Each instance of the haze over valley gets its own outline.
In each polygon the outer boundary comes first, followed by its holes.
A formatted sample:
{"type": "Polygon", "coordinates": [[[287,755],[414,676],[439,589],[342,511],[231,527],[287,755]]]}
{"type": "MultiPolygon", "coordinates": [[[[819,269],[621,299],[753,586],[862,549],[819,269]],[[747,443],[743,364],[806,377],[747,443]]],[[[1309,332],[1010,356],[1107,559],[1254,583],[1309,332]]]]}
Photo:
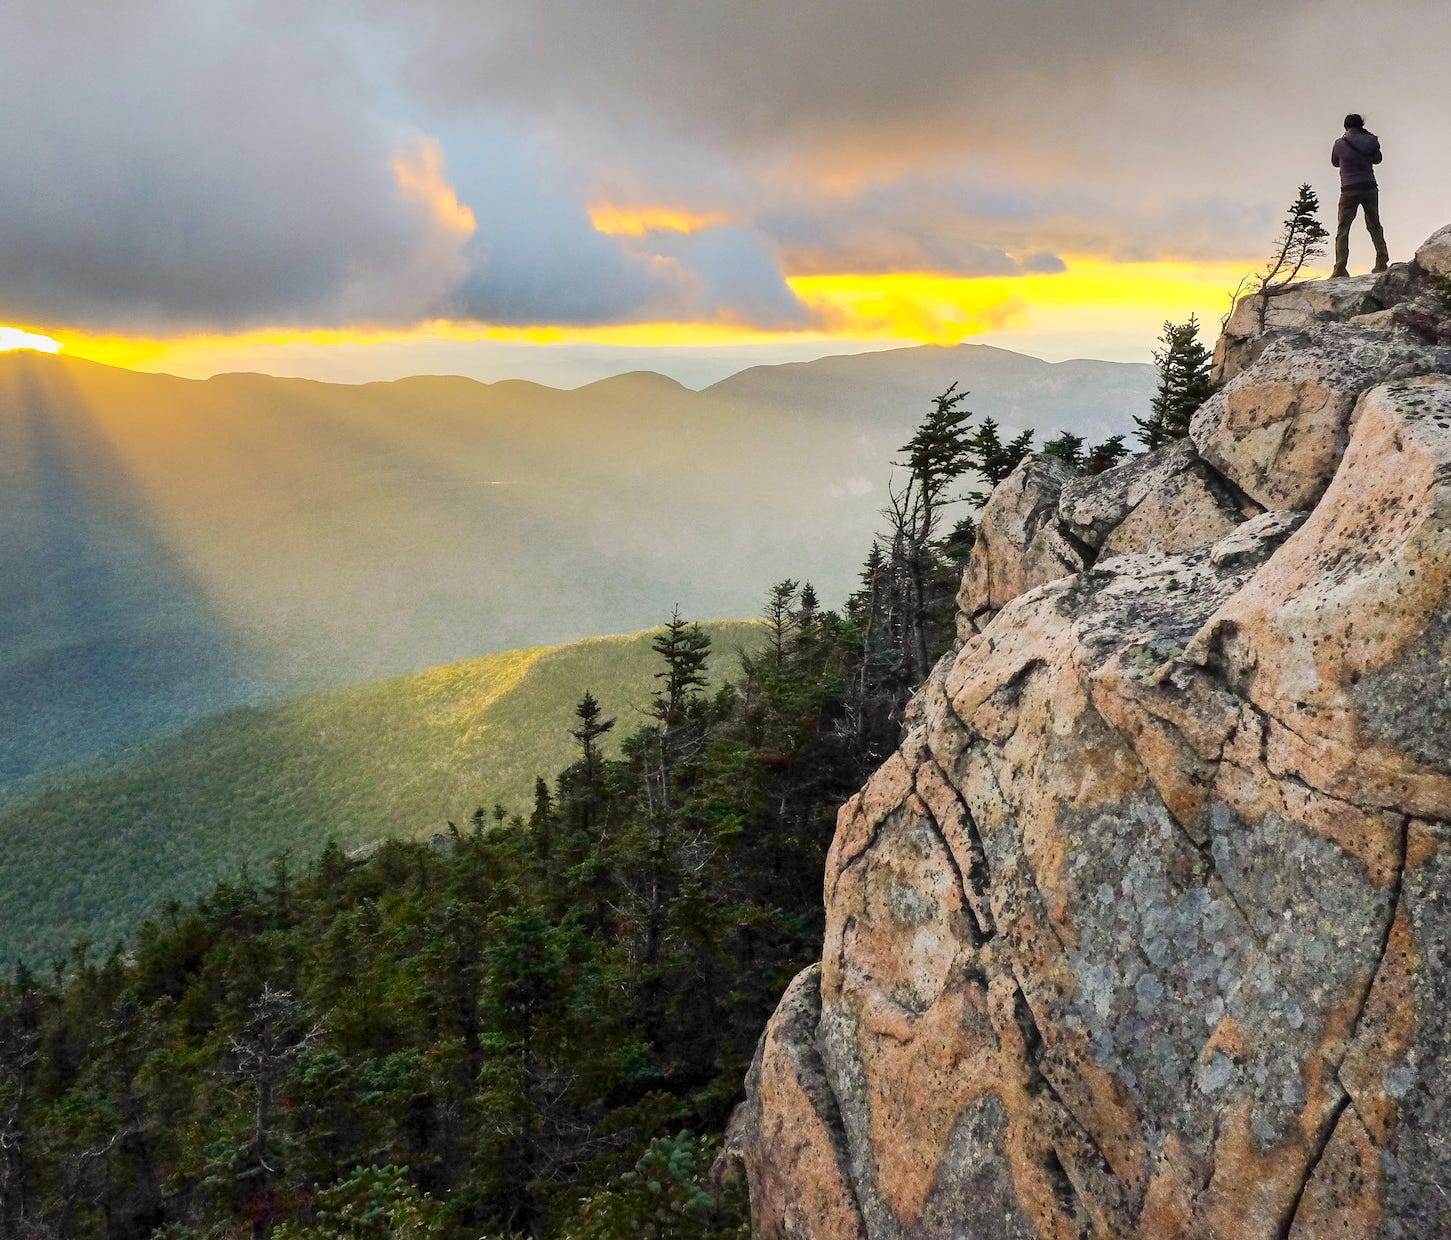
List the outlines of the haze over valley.
{"type": "Polygon", "coordinates": [[[938,393],[959,380],[977,417],[995,416],[1008,431],[1073,429],[1091,439],[1126,430],[1148,399],[1154,372],[1146,365],[1087,361],[1052,364],[987,346],[912,348],[750,369],[697,393],[653,373],[626,374],[567,392],[526,382],[433,377],[351,386],[237,373],[197,382],[23,351],[0,356],[0,633],[0,783],[174,728],[226,708],[415,670],[483,654],[653,626],[678,606],[700,619],[755,616],[767,585],[786,574],[810,579],[833,606],[852,588],[884,503],[889,461],[938,393]]]}

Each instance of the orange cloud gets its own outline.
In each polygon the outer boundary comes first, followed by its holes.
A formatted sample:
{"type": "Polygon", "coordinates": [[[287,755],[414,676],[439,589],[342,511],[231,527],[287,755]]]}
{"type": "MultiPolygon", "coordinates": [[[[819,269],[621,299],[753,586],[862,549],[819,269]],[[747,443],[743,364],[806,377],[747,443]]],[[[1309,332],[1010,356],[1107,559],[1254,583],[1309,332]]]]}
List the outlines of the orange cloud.
{"type": "Polygon", "coordinates": [[[729,222],[730,217],[722,212],[700,214],[682,209],[653,206],[624,207],[609,203],[600,203],[588,208],[590,221],[598,232],[613,236],[641,237],[653,232],[675,232],[687,234],[729,222]]]}
{"type": "Polygon", "coordinates": [[[457,195],[445,176],[443,150],[437,141],[429,139],[420,142],[413,151],[394,158],[392,168],[400,191],[406,199],[428,209],[443,233],[457,241],[463,241],[471,237],[477,226],[475,216],[469,207],[459,202],[457,195]]]}

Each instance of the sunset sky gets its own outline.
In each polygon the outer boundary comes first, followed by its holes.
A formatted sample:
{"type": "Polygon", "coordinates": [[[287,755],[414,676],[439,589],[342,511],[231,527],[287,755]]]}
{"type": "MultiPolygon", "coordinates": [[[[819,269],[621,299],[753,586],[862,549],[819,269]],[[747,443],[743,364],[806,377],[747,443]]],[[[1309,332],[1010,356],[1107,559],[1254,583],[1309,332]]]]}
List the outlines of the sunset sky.
{"type": "MultiPolygon", "coordinates": [[[[1146,359],[1161,321],[1194,313],[1215,324],[1239,275],[1262,261],[1298,182],[1311,181],[1332,213],[1335,183],[1327,152],[1346,110],[1361,110],[1385,144],[1381,202],[1394,258],[1451,218],[1451,130],[1445,78],[1451,19],[1444,2],[1078,0],[835,0],[658,2],[287,0],[13,0],[0,18],[0,348],[35,344],[123,365],[191,375],[246,369],[354,381],[422,372],[528,377],[566,385],[642,365],[700,384],[750,364],[914,343],[989,342],[1043,356],[1146,359]]],[[[1352,249],[1352,269],[1369,264],[1363,232],[1352,249]]]]}

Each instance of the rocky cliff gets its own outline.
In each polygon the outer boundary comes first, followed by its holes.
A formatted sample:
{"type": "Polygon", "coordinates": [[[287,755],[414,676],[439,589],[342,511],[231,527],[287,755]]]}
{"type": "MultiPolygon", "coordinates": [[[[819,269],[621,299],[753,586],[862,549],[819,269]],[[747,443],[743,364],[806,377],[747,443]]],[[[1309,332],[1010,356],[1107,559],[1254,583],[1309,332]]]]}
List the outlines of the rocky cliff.
{"type": "Polygon", "coordinates": [[[842,810],[825,877],[827,928],[822,962],[794,981],[763,1037],[724,1157],[745,1164],[760,1240],[1012,1240],[1111,1237],[1289,1240],[1451,1236],[1451,487],[1451,310],[1433,294],[1431,275],[1451,276],[1451,227],[1385,275],[1306,284],[1238,307],[1217,347],[1220,388],[1183,441],[1089,479],[1044,458],[1029,459],[992,494],[960,596],[960,642],[915,696],[903,745],[842,810]]]}

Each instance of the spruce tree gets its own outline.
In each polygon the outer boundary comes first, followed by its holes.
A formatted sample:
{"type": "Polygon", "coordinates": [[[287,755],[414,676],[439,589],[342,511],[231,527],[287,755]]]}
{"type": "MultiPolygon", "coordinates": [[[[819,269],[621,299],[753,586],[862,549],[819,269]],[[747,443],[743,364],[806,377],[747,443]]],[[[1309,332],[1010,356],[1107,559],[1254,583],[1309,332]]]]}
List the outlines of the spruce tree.
{"type": "Polygon", "coordinates": [[[664,685],[654,694],[650,712],[668,729],[684,721],[690,708],[707,684],[705,670],[711,647],[711,640],[698,623],[682,621],[677,607],[662,632],[652,640],[652,650],[665,660],[665,669],[654,674],[655,679],[664,681],[664,685]]]}
{"type": "Polygon", "coordinates": [[[1088,449],[1083,468],[1087,474],[1094,475],[1102,473],[1118,464],[1130,452],[1124,442],[1124,436],[1120,434],[1111,436],[1088,449]]]}
{"type": "Polygon", "coordinates": [[[1323,254],[1329,232],[1319,221],[1319,197],[1308,183],[1302,183],[1283,221],[1270,258],[1262,269],[1244,276],[1231,295],[1229,309],[1221,321],[1221,328],[1225,327],[1241,299],[1255,298],[1260,328],[1263,329],[1270,296],[1293,282],[1304,267],[1323,254]]]}
{"type": "Polygon", "coordinates": [[[1043,455],[1056,458],[1064,461],[1076,469],[1082,468],[1084,460],[1084,450],[1085,442],[1082,436],[1066,430],[1044,445],[1043,455]]]}
{"type": "Polygon", "coordinates": [[[788,637],[795,623],[793,609],[798,583],[789,577],[777,583],[769,590],[764,614],[768,627],[770,650],[775,665],[779,668],[784,662],[788,637]]]}
{"type": "Polygon", "coordinates": [[[998,423],[990,417],[984,417],[967,441],[967,448],[972,469],[987,483],[987,489],[974,492],[968,496],[973,505],[980,508],[985,505],[992,489],[1008,477],[1026,455],[1032,451],[1033,431],[1027,430],[1006,443],[1001,440],[998,423]]]}
{"type": "Polygon", "coordinates": [[[922,682],[930,669],[938,630],[942,625],[945,602],[936,586],[939,566],[934,549],[936,532],[946,507],[966,497],[950,493],[959,479],[974,466],[974,453],[965,423],[972,413],[962,406],[968,394],[959,392],[955,383],[933,401],[933,408],[901,450],[906,457],[894,463],[908,470],[906,481],[900,487],[888,484],[889,507],[882,512],[890,522],[890,558],[892,582],[901,600],[898,636],[903,662],[913,684],[922,682]]]}
{"type": "Polygon", "coordinates": [[[1302,268],[1322,254],[1330,232],[1318,220],[1319,197],[1308,183],[1301,183],[1283,222],[1275,249],[1260,280],[1259,291],[1264,292],[1287,285],[1294,280],[1302,268]]]}
{"type": "Polygon", "coordinates": [[[615,719],[601,720],[602,708],[588,690],[575,708],[575,714],[580,722],[580,727],[571,730],[571,735],[580,743],[587,782],[593,783],[596,772],[598,757],[597,740],[615,727],[615,719]]]}
{"type": "Polygon", "coordinates": [[[1187,436],[1192,415],[1213,392],[1210,376],[1211,354],[1199,338],[1199,323],[1193,314],[1185,323],[1166,322],[1153,355],[1160,375],[1148,417],[1135,417],[1136,435],[1148,450],[1187,436]]]}

